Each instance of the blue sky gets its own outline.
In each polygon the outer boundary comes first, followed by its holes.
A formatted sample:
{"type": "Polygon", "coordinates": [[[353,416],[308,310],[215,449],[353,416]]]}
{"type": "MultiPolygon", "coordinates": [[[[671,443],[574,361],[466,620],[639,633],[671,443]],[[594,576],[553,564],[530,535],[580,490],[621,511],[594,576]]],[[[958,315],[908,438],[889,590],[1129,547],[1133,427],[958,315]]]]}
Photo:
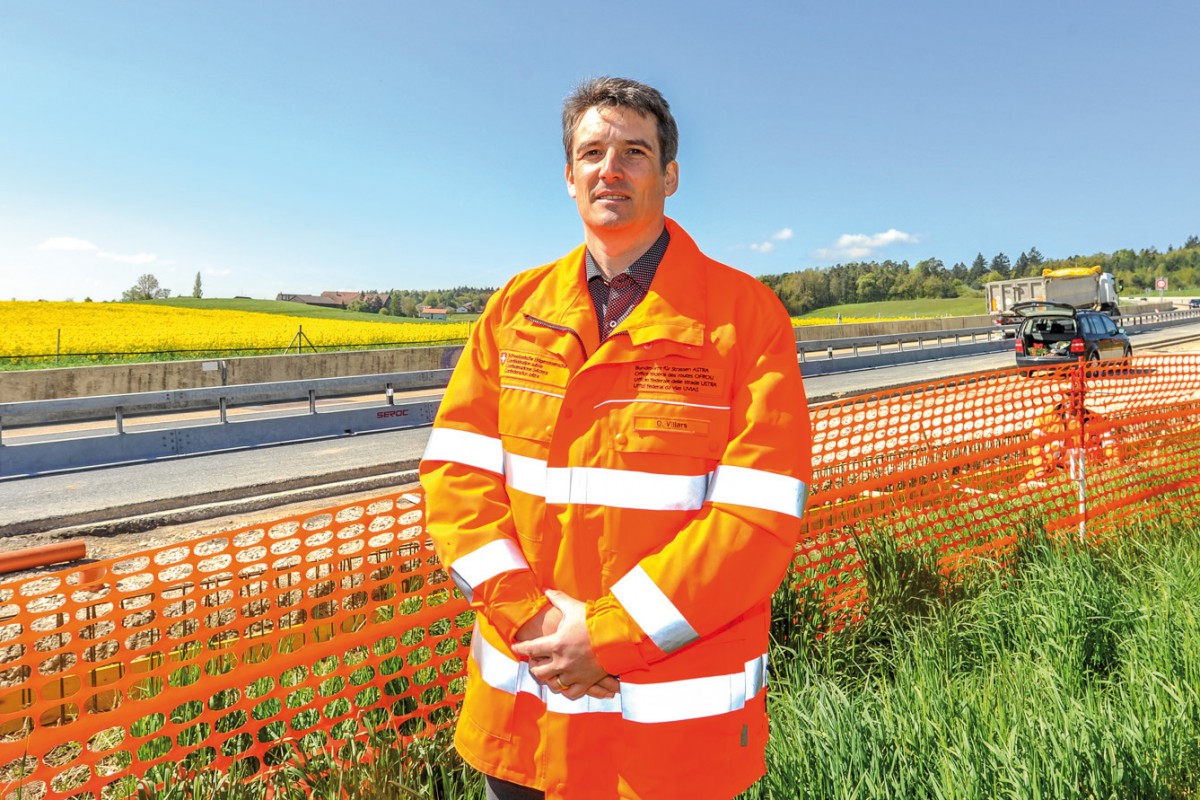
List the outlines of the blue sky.
{"type": "Polygon", "coordinates": [[[19,2],[0,0],[0,299],[114,299],[147,271],[176,294],[189,294],[198,271],[207,297],[274,297],[277,292],[499,285],[516,271],[551,260],[582,241],[580,224],[565,190],[558,118],[561,99],[585,76],[612,74],[638,78],[663,90],[681,126],[680,189],[667,208],[709,254],[758,276],[858,259],[965,261],[1037,247],[1047,257],[1176,244],[1200,230],[1200,4],[1193,2],[893,2],[714,3],[610,2],[599,5],[547,2],[19,2]]]}

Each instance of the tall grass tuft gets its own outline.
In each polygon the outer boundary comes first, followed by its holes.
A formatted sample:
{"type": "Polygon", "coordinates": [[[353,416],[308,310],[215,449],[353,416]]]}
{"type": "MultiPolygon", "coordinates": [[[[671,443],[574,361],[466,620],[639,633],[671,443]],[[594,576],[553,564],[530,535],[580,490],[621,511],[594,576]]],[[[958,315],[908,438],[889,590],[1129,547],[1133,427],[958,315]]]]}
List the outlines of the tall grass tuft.
{"type": "Polygon", "coordinates": [[[863,645],[864,632],[852,628],[820,635],[812,645],[815,657],[776,661],[771,692],[772,738],[768,753],[768,776],[745,796],[759,798],[1194,798],[1200,775],[1200,528],[1148,526],[1097,546],[1051,541],[1034,530],[1021,538],[1011,569],[979,570],[953,592],[941,591],[934,602],[913,583],[882,575],[873,590],[900,600],[899,606],[868,601],[890,619],[875,623],[884,632],[863,645]],[[912,615],[914,597],[924,599],[912,615]]]}
{"type": "Polygon", "coordinates": [[[443,731],[424,739],[403,741],[386,730],[374,731],[364,739],[354,740],[336,750],[324,748],[309,752],[292,742],[282,743],[283,756],[250,780],[242,780],[242,776],[211,771],[194,773],[180,772],[154,782],[144,782],[130,795],[140,800],[367,800],[387,798],[391,800],[482,800],[484,793],[482,778],[464,763],[453,750],[450,731],[443,731]]]}

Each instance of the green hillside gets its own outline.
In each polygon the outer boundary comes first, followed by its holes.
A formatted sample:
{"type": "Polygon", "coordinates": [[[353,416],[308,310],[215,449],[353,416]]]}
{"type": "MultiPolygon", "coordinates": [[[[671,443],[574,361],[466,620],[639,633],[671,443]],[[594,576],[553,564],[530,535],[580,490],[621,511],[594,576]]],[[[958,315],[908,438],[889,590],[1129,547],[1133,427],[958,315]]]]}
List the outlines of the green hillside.
{"type": "MultiPolygon", "coordinates": [[[[231,310],[315,318],[373,322],[418,323],[439,324],[438,321],[407,317],[401,317],[311,306],[296,302],[239,298],[207,298],[174,297],[165,299],[138,301],[149,304],[208,310],[231,310]]],[[[456,321],[461,321],[470,318],[466,315],[460,315],[456,321]]]]}
{"type": "Polygon", "coordinates": [[[951,298],[919,298],[845,304],[822,307],[798,316],[799,319],[816,319],[835,318],[840,314],[844,319],[855,318],[877,318],[887,319],[919,317],[927,318],[982,315],[986,313],[985,302],[981,295],[951,298]]]}

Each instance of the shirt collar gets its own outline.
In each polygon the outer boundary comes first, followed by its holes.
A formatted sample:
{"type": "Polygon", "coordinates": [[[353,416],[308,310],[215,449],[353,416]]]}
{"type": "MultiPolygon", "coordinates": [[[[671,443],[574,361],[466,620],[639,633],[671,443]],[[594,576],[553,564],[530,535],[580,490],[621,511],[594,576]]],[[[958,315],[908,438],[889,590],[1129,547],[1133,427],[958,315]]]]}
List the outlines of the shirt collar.
{"type": "MultiPolygon", "coordinates": [[[[658,238],[643,255],[638,258],[626,271],[644,292],[648,292],[650,285],[666,251],[670,238],[669,231],[665,227],[658,238]]],[[[593,258],[590,252],[585,249],[585,275],[588,282],[594,279],[599,279],[607,283],[606,279],[593,258]]]]}

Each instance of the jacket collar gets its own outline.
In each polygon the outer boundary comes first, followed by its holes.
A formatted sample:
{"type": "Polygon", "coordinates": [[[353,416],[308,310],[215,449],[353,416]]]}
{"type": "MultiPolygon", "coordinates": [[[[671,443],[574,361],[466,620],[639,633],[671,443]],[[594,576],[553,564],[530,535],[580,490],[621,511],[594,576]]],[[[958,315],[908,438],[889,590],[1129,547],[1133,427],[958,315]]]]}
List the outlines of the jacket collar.
{"type": "Polygon", "coordinates": [[[679,225],[668,217],[666,224],[671,237],[670,243],[646,296],[631,312],[618,329],[628,331],[632,345],[639,346],[657,340],[664,339],[691,346],[701,346],[705,337],[705,294],[702,288],[706,282],[706,259],[693,241],[679,225]]]}
{"type": "Polygon", "coordinates": [[[582,244],[555,262],[523,304],[522,312],[528,316],[575,332],[583,344],[586,353],[594,353],[599,345],[598,321],[587,286],[584,265],[585,248],[582,244]]]}
{"type": "MultiPolygon", "coordinates": [[[[618,331],[627,332],[633,345],[640,346],[659,340],[666,340],[689,346],[701,346],[705,337],[705,296],[703,290],[707,261],[694,242],[678,224],[667,217],[666,223],[670,236],[670,243],[646,296],[620,325],[618,331]]],[[[598,321],[587,287],[584,266],[585,247],[581,245],[558,261],[524,304],[523,311],[532,317],[573,330],[580,336],[588,353],[595,353],[599,346],[598,321]]]]}

